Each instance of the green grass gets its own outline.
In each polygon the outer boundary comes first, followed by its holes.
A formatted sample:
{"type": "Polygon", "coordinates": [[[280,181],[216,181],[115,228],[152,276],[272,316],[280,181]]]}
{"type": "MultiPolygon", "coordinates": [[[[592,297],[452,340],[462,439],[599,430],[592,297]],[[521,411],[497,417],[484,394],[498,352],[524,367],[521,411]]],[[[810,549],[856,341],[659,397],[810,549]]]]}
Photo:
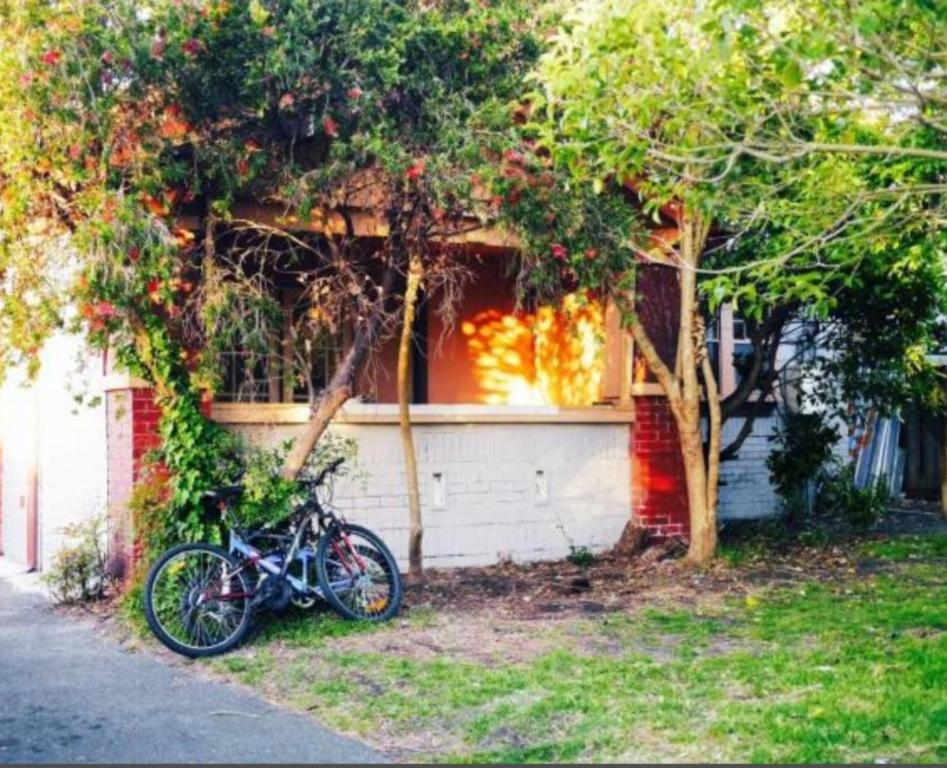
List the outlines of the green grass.
{"type": "Polygon", "coordinates": [[[870,557],[900,561],[916,559],[947,558],[947,535],[935,535],[933,536],[907,536],[867,542],[861,547],[861,554],[865,557],[870,557]]]}
{"type": "MultiPolygon", "coordinates": [[[[947,761],[947,573],[937,559],[947,554],[947,537],[873,542],[863,546],[863,556],[890,561],[889,567],[868,577],[753,592],[752,597],[665,610],[644,609],[634,614],[581,621],[575,631],[560,633],[560,648],[525,663],[487,665],[447,658],[419,659],[344,650],[344,633],[366,630],[326,617],[313,621],[304,617],[271,627],[245,657],[228,657],[215,664],[241,681],[284,693],[298,707],[312,710],[326,723],[375,739],[379,732],[430,736],[434,755],[410,754],[411,759],[490,762],[720,760],[758,762],[947,761]],[[594,653],[576,642],[576,634],[608,642],[609,652],[594,653]]],[[[395,625],[379,631],[398,632],[395,625]]]]}

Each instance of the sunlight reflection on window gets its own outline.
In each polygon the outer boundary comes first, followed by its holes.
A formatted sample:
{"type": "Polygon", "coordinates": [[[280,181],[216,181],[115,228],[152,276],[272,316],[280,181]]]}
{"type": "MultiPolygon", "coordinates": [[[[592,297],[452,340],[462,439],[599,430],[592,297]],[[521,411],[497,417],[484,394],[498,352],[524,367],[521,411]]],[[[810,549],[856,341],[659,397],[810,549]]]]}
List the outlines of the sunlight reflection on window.
{"type": "Polygon", "coordinates": [[[505,314],[495,310],[485,310],[461,325],[483,401],[489,404],[530,405],[590,405],[599,399],[604,366],[604,314],[600,305],[579,295],[570,294],[558,308],[542,307],[533,314],[505,314]]]}

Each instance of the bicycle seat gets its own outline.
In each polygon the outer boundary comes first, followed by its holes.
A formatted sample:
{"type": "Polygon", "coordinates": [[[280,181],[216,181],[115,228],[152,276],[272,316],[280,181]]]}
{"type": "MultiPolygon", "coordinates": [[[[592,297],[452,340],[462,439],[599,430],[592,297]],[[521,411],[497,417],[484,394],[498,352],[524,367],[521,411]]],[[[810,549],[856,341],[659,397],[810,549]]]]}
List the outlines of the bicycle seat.
{"type": "Polygon", "coordinates": [[[230,485],[207,491],[202,494],[202,498],[207,502],[213,503],[222,502],[229,502],[241,496],[244,490],[244,486],[240,485],[230,485]]]}

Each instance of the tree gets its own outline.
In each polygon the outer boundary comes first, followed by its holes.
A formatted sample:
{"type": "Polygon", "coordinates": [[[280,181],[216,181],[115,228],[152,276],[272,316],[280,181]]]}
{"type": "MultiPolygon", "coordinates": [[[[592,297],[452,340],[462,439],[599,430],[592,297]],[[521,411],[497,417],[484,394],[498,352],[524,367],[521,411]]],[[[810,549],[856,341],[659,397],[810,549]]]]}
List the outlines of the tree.
{"type": "Polygon", "coordinates": [[[412,576],[420,576],[423,569],[422,547],[423,531],[416,457],[409,411],[411,374],[410,365],[416,307],[423,278],[423,266],[420,259],[412,256],[410,260],[398,354],[397,373],[397,383],[400,427],[405,467],[405,476],[408,493],[409,509],[409,571],[412,576]]]}
{"type": "MultiPolygon", "coordinates": [[[[727,300],[774,330],[794,315],[810,320],[824,319],[849,296],[894,270],[922,276],[927,286],[942,274],[942,242],[936,227],[940,201],[927,190],[938,187],[947,153],[923,145],[913,122],[898,120],[893,104],[856,98],[866,75],[849,52],[836,58],[827,33],[813,32],[814,15],[833,32],[850,21],[839,2],[823,15],[818,4],[589,0],[570,14],[537,71],[531,130],[539,146],[575,179],[610,197],[633,196],[644,213],[674,224],[673,237],[629,239],[617,264],[613,254],[600,270],[575,270],[588,287],[609,292],[622,307],[637,348],[666,395],[678,429],[685,469],[691,530],[689,559],[705,563],[715,551],[722,408],[707,354],[703,315],[727,300]],[[656,261],[677,269],[680,299],[676,354],[666,360],[639,316],[634,285],[639,266],[656,261]],[[707,440],[701,432],[706,408],[707,440]]],[[[542,282],[561,270],[556,251],[532,266],[542,282]]],[[[568,243],[559,246],[574,270],[586,256],[568,243]]],[[[899,346],[895,351],[910,352],[915,369],[923,368],[923,350],[899,346]]],[[[911,341],[930,341],[927,325],[917,326],[911,341]]],[[[897,24],[903,50],[909,47],[904,24],[897,24]]],[[[888,85],[896,88],[896,66],[890,66],[888,85]]],[[[877,36],[883,37],[884,24],[875,24],[877,36]]],[[[764,368],[760,354],[755,382],[764,368]]],[[[940,291],[933,306],[943,306],[940,291]]]]}
{"type": "Polygon", "coordinates": [[[306,360],[295,355],[276,361],[309,387],[312,419],[287,458],[284,474],[295,478],[330,420],[353,392],[368,355],[398,325],[411,258],[422,261],[428,293],[442,291],[447,314],[467,274],[451,238],[485,222],[491,205],[478,197],[470,177],[488,158],[490,127],[537,54],[527,4],[428,3],[361,0],[346,3],[279,0],[132,3],[127,0],[79,0],[64,7],[31,0],[0,5],[0,269],[4,277],[0,309],[0,365],[26,362],[35,368],[43,340],[65,321],[82,330],[94,346],[113,350],[122,366],[153,383],[162,412],[163,459],[173,475],[176,538],[201,536],[199,493],[212,479],[223,435],[200,415],[200,396],[218,385],[221,353],[238,348],[246,370],[268,365],[275,355],[271,340],[288,317],[293,335],[313,341],[351,323],[351,341],[322,391],[311,385],[306,360]],[[276,290],[289,281],[298,287],[295,306],[281,305],[276,290]],[[366,249],[361,223],[372,212],[374,248],[366,249]]]}

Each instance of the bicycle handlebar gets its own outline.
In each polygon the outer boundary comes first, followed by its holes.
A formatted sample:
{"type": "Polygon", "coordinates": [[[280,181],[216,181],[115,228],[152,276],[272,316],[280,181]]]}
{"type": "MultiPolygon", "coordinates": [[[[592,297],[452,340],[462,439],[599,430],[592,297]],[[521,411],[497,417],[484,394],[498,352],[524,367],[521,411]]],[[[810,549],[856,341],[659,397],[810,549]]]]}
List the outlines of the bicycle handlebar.
{"type": "Polygon", "coordinates": [[[345,462],[345,458],[337,458],[324,468],[316,478],[309,483],[313,488],[321,486],[327,477],[332,474],[345,462]]]}

